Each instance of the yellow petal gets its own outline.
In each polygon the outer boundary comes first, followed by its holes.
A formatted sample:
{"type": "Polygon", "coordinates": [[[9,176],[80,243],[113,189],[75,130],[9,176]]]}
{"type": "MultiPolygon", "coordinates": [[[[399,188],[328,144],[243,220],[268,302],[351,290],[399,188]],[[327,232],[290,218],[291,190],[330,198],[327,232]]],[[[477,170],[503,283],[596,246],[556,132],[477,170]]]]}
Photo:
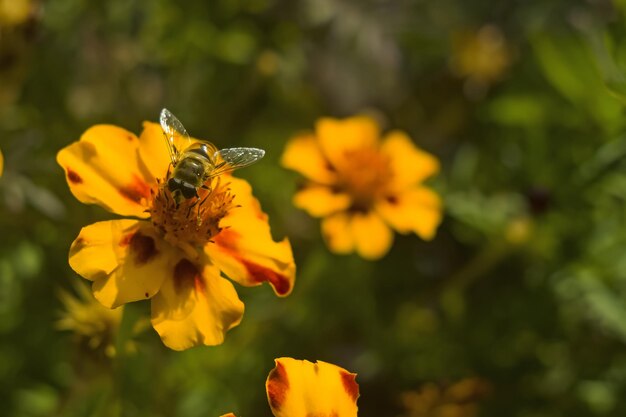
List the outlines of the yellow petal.
{"type": "Polygon", "coordinates": [[[113,308],[129,302],[150,298],[159,291],[167,270],[171,270],[176,253],[171,247],[155,236],[152,227],[148,222],[133,220],[115,220],[95,223],[82,229],[79,235],[71,245],[69,257],[70,266],[79,274],[93,283],[94,296],[106,307],[113,308]]]}
{"type": "Polygon", "coordinates": [[[380,131],[379,127],[373,119],[365,116],[358,116],[341,120],[329,118],[323,118],[319,120],[316,125],[316,133],[323,152],[333,166],[340,169],[346,157],[346,153],[352,150],[378,146],[380,131]]]}
{"type": "Polygon", "coordinates": [[[87,130],[79,140],[62,149],[57,155],[57,161],[65,171],[68,184],[75,197],[84,203],[97,204],[114,213],[144,218],[148,215],[144,211],[150,202],[151,188],[155,183],[155,177],[150,173],[140,155],[140,141],[135,135],[119,127],[108,125],[97,125],[87,130]]]}
{"type": "Polygon", "coordinates": [[[282,166],[300,173],[309,179],[317,183],[324,184],[331,184],[336,182],[336,173],[323,155],[318,142],[314,135],[310,134],[304,134],[291,138],[286,146],[281,159],[282,166]]]}
{"type": "Polygon", "coordinates": [[[359,393],[359,387],[355,380],[356,374],[351,373],[335,365],[320,361],[313,363],[306,361],[289,358],[280,358],[275,360],[275,368],[270,372],[266,384],[268,399],[272,411],[276,417],[306,417],[315,416],[356,417],[358,409],[356,403],[359,393]]]}
{"type": "Polygon", "coordinates": [[[139,150],[142,161],[146,166],[153,178],[165,178],[171,161],[168,149],[167,142],[160,124],[149,122],[144,122],[142,131],[139,138],[139,150]]]}
{"type": "Polygon", "coordinates": [[[157,295],[151,301],[152,325],[161,337],[164,344],[174,350],[184,350],[197,345],[217,345],[223,342],[226,331],[239,324],[243,315],[244,307],[231,283],[220,276],[219,270],[211,265],[206,265],[203,270],[186,259],[182,259],[175,266],[170,276],[166,279],[157,295]]]}
{"type": "Polygon", "coordinates": [[[351,199],[349,195],[339,192],[335,192],[330,188],[326,186],[312,184],[297,192],[294,197],[294,205],[299,208],[307,211],[310,216],[317,217],[324,217],[330,214],[347,209],[351,203],[351,199]]]}
{"type": "Polygon", "coordinates": [[[351,218],[349,214],[343,212],[337,213],[323,219],[321,225],[323,238],[331,251],[338,254],[345,254],[350,253],[355,249],[355,244],[351,226],[351,218]]]}
{"type": "Polygon", "coordinates": [[[398,131],[392,131],[386,137],[381,148],[382,152],[388,155],[393,176],[391,187],[395,190],[402,191],[409,186],[414,185],[433,175],[439,171],[439,161],[432,155],[416,147],[411,140],[405,133],[398,131]]]}
{"type": "Polygon", "coordinates": [[[385,255],[390,248],[393,241],[393,234],[389,227],[384,222],[379,215],[373,212],[366,213],[355,213],[351,220],[351,228],[357,253],[364,259],[373,260],[378,259],[385,255]]]}
{"type": "Polygon", "coordinates": [[[2,175],[3,171],[4,160],[2,152],[0,150],[0,176],[2,175]]]}
{"type": "Polygon", "coordinates": [[[295,279],[295,264],[290,244],[287,238],[279,242],[275,242],[272,238],[267,216],[261,209],[257,200],[252,196],[251,187],[245,180],[229,177],[231,191],[235,196],[234,203],[240,206],[232,209],[221,221],[220,225],[223,229],[205,248],[206,253],[215,264],[230,278],[246,286],[252,286],[259,285],[264,282],[269,282],[278,296],[286,296],[291,292],[295,279]]]}
{"type": "Polygon", "coordinates": [[[413,232],[420,236],[422,239],[429,240],[434,237],[436,230],[442,219],[442,213],[441,200],[435,192],[425,187],[415,187],[397,195],[378,202],[376,210],[382,216],[385,221],[400,233],[408,233],[413,232]]]}

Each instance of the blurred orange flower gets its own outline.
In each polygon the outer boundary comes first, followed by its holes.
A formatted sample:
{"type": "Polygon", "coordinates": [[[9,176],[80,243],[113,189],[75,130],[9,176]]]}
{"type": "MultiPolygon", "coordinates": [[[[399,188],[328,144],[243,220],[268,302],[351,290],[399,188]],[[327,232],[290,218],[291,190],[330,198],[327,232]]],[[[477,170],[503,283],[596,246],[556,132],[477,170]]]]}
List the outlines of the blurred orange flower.
{"type": "Polygon", "coordinates": [[[356,252],[362,257],[368,259],[377,259],[385,255],[391,247],[393,236],[391,228],[401,233],[415,233],[425,240],[433,239],[442,216],[441,199],[436,193],[421,184],[426,179],[439,171],[439,162],[434,156],[416,147],[408,136],[400,131],[391,131],[380,141],[380,128],[372,118],[360,116],[342,120],[323,118],[317,122],[315,132],[298,135],[289,141],[282,156],[282,165],[307,177],[307,184],[294,195],[294,204],[314,217],[322,217],[322,233],[331,251],[341,254],[356,252]]]}
{"type": "Polygon", "coordinates": [[[406,411],[402,417],[473,417],[477,415],[479,401],[489,394],[491,390],[491,385],[486,381],[480,378],[465,378],[450,385],[442,387],[432,383],[425,384],[419,390],[406,392],[402,395],[401,399],[406,411]]]}
{"type": "MultiPolygon", "coordinates": [[[[270,372],[266,384],[266,388],[269,404],[275,417],[302,417],[317,416],[356,417],[358,408],[356,402],[359,395],[359,387],[355,380],[356,374],[351,373],[342,368],[332,364],[320,361],[314,363],[307,361],[284,357],[275,360],[275,368],[270,372]]],[[[234,414],[230,413],[221,417],[234,417],[234,414]]]]}
{"type": "Polygon", "coordinates": [[[70,266],[83,277],[93,282],[92,289],[95,297],[105,306],[111,308],[142,299],[151,299],[152,325],[168,347],[180,351],[199,344],[214,345],[222,343],[226,331],[240,323],[244,307],[231,283],[220,276],[220,271],[244,286],[256,286],[267,280],[279,297],[290,294],[295,278],[295,265],[289,241],[275,242],[272,238],[267,216],[261,209],[247,182],[228,175],[216,176],[207,182],[207,189],[198,189],[199,199],[192,198],[176,205],[166,184],[170,159],[161,126],[146,121],[140,137],[119,127],[108,125],[97,125],[87,130],[80,139],[60,151],[56,159],[64,169],[71,192],[83,203],[97,204],[114,213],[132,218],[98,222],[83,228],[71,246],[69,256],[70,266]]]}

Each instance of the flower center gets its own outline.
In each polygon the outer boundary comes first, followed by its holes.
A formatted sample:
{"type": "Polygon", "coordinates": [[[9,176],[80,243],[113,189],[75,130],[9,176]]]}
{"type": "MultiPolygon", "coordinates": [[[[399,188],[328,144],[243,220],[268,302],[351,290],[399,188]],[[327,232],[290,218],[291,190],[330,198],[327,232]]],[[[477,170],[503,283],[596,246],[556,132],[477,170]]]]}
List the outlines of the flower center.
{"type": "Polygon", "coordinates": [[[229,183],[223,183],[220,177],[215,177],[210,179],[204,184],[206,188],[198,188],[198,197],[183,199],[178,205],[167,185],[167,181],[159,181],[158,188],[154,194],[152,204],[149,210],[152,224],[162,235],[167,242],[175,246],[179,247],[189,255],[194,257],[197,253],[197,248],[202,247],[221,231],[219,224],[220,220],[226,215],[231,208],[236,207],[233,203],[234,195],[230,193],[229,183]]]}
{"type": "Polygon", "coordinates": [[[338,168],[340,175],[339,188],[352,196],[353,201],[352,210],[361,211],[366,211],[371,208],[375,200],[384,196],[391,178],[392,174],[388,157],[372,147],[354,150],[346,151],[342,166],[338,168]]]}

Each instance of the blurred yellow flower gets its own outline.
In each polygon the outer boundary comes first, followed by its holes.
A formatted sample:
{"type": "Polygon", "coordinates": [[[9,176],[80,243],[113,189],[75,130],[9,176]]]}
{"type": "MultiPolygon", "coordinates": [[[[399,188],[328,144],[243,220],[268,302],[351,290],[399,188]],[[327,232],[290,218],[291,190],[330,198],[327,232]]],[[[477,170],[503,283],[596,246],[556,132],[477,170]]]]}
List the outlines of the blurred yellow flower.
{"type": "Polygon", "coordinates": [[[56,326],[59,330],[67,330],[71,331],[92,350],[102,349],[106,356],[111,357],[115,355],[115,338],[121,322],[123,306],[116,309],[109,309],[101,305],[84,285],[75,285],[77,296],[65,291],[61,291],[59,296],[64,308],[61,314],[61,318],[57,321],[56,326]]]}
{"type": "Polygon", "coordinates": [[[442,217],[441,199],[435,192],[422,185],[422,181],[439,171],[439,162],[434,156],[416,147],[408,136],[400,131],[389,132],[381,141],[379,127],[373,119],[361,116],[341,120],[324,118],[317,122],[315,132],[298,135],[289,141],[282,156],[282,165],[306,176],[307,182],[294,196],[294,204],[314,217],[323,217],[321,228],[324,238],[331,251],[341,254],[356,252],[362,257],[368,259],[377,259],[385,255],[391,246],[393,239],[391,228],[401,233],[415,233],[425,240],[432,240],[442,217]]]}
{"type": "Polygon", "coordinates": [[[26,21],[29,17],[34,9],[34,5],[32,0],[0,0],[0,27],[5,26],[16,26],[26,21]]]}
{"type": "Polygon", "coordinates": [[[413,391],[405,392],[401,398],[403,404],[406,411],[402,416],[405,417],[473,417],[477,415],[478,411],[478,402],[482,399],[490,392],[491,388],[490,384],[481,378],[466,378],[446,387],[441,387],[432,383],[425,384],[417,391],[413,391]]]}
{"type": "MultiPolygon", "coordinates": [[[[313,416],[356,417],[358,408],[356,402],[359,395],[359,387],[355,380],[356,374],[351,373],[342,368],[332,364],[320,361],[314,363],[304,360],[283,357],[275,360],[275,368],[270,372],[266,384],[266,388],[269,404],[275,417],[308,417],[313,416]]],[[[236,417],[231,413],[221,416],[224,417],[236,417]]]]}
{"type": "Polygon", "coordinates": [[[166,184],[170,159],[161,126],[146,121],[140,137],[119,127],[108,125],[97,125],[87,130],[80,139],[60,151],[56,159],[64,169],[71,192],[83,203],[97,204],[114,213],[132,218],[98,222],[83,228],[71,246],[69,256],[70,266],[83,277],[93,282],[92,289],[95,297],[105,306],[111,308],[142,299],[151,299],[152,324],[167,346],[176,350],[183,350],[200,344],[215,345],[223,342],[226,331],[239,324],[245,309],[232,284],[221,276],[221,272],[244,286],[256,286],[267,280],[279,297],[290,294],[295,278],[295,265],[289,241],[275,242],[272,238],[267,216],[261,209],[247,182],[228,175],[222,175],[209,180],[207,189],[198,189],[199,199],[190,199],[176,205],[166,184]]]}
{"type": "Polygon", "coordinates": [[[483,89],[502,78],[512,61],[512,52],[499,28],[492,25],[485,25],[477,31],[460,31],[454,34],[453,38],[451,66],[453,71],[460,77],[466,78],[470,88],[477,89],[483,89]]]}

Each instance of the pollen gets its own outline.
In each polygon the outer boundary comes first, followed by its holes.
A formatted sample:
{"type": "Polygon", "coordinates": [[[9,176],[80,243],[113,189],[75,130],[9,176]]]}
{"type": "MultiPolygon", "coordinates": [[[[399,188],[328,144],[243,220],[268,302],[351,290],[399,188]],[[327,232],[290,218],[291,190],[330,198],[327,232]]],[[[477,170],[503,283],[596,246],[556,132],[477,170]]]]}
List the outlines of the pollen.
{"type": "Polygon", "coordinates": [[[341,166],[337,168],[340,178],[338,186],[339,190],[346,192],[352,196],[353,200],[353,204],[350,210],[359,211],[368,211],[376,200],[384,196],[387,192],[389,183],[392,177],[392,173],[389,159],[377,149],[373,148],[364,148],[346,151],[344,160],[341,166]]]}
{"type": "Polygon", "coordinates": [[[207,181],[203,187],[198,189],[198,197],[183,200],[180,204],[176,203],[167,185],[167,181],[159,181],[158,188],[153,193],[153,201],[149,210],[152,224],[167,242],[182,249],[186,253],[193,256],[197,253],[197,249],[205,245],[222,230],[219,225],[221,219],[235,206],[233,202],[234,196],[230,191],[229,182],[223,182],[221,177],[215,177],[207,181]]]}

